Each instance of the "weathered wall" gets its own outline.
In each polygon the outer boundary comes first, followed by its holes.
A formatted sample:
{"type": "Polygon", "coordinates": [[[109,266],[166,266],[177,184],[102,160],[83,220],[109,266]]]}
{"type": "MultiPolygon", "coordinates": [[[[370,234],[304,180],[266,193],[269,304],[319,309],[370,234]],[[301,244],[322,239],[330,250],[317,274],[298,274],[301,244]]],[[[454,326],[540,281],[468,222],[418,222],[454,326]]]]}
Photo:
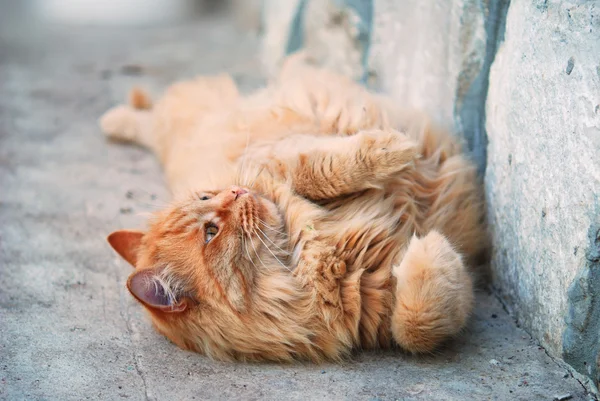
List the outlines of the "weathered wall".
{"type": "Polygon", "coordinates": [[[494,242],[492,259],[493,285],[521,324],[556,357],[562,357],[580,372],[597,380],[598,337],[600,333],[600,202],[600,50],[599,1],[503,0],[396,1],[392,0],[373,0],[371,13],[357,9],[351,0],[320,1],[333,5],[316,11],[309,5],[317,0],[290,0],[285,19],[272,12],[266,20],[267,38],[284,38],[277,54],[265,47],[265,62],[271,72],[287,50],[302,48],[315,55],[316,62],[336,68],[387,92],[404,105],[425,110],[440,122],[462,135],[485,180],[491,230],[494,242]],[[339,57],[342,51],[360,52],[361,57],[339,57]],[[337,35],[314,34],[315,30],[336,31],[337,35]],[[270,23],[284,19],[292,22],[287,26],[270,23]],[[314,37],[322,39],[316,46],[314,37]]]}
{"type": "Polygon", "coordinates": [[[489,206],[489,214],[495,246],[492,262],[495,286],[514,311],[519,321],[554,355],[564,355],[565,359],[580,371],[591,375],[597,380],[598,337],[600,333],[600,322],[595,297],[600,297],[600,284],[597,273],[600,220],[600,28],[599,20],[600,2],[537,1],[513,0],[508,11],[505,40],[497,54],[491,70],[487,105],[488,161],[485,179],[489,206]]]}
{"type": "Polygon", "coordinates": [[[501,15],[506,2],[487,2],[476,0],[433,1],[409,0],[400,2],[392,0],[374,1],[375,11],[369,61],[369,68],[376,74],[378,85],[405,105],[426,111],[438,121],[464,136],[474,158],[482,171],[485,165],[486,139],[484,121],[484,108],[488,71],[495,52],[497,31],[502,26],[501,15]]]}
{"type": "Polygon", "coordinates": [[[302,48],[318,63],[366,82],[371,86],[389,93],[405,106],[425,110],[440,123],[463,135],[482,172],[485,167],[486,150],[485,119],[485,100],[489,68],[494,56],[498,39],[502,35],[504,14],[509,1],[457,0],[448,1],[392,0],[365,1],[351,0],[295,0],[281,1],[267,0],[264,4],[263,16],[264,28],[262,58],[266,70],[270,75],[275,74],[282,58],[291,51],[302,48]]]}

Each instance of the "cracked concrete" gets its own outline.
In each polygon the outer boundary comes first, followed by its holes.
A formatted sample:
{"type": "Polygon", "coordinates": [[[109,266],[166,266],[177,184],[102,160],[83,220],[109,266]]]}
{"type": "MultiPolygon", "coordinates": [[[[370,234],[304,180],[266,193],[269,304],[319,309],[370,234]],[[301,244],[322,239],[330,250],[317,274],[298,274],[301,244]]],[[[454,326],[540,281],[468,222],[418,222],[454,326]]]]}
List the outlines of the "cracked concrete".
{"type": "Polygon", "coordinates": [[[434,356],[414,357],[397,352],[361,352],[343,364],[308,365],[242,364],[213,362],[197,354],[182,351],[154,332],[141,307],[128,295],[124,283],[131,269],[111,251],[103,237],[116,228],[142,226],[145,214],[169,200],[156,159],[144,150],[105,142],[95,123],[100,113],[123,99],[131,84],[143,84],[155,91],[174,80],[199,73],[230,72],[245,91],[262,83],[256,53],[257,39],[236,31],[227,20],[216,18],[179,26],[146,29],[49,27],[42,24],[25,24],[4,15],[0,23],[0,399],[45,399],[68,400],[95,399],[369,399],[443,400],[486,399],[548,400],[569,394],[576,401],[591,397],[560,363],[552,360],[526,333],[517,327],[495,298],[484,292],[478,295],[478,306],[467,331],[434,356]]]}

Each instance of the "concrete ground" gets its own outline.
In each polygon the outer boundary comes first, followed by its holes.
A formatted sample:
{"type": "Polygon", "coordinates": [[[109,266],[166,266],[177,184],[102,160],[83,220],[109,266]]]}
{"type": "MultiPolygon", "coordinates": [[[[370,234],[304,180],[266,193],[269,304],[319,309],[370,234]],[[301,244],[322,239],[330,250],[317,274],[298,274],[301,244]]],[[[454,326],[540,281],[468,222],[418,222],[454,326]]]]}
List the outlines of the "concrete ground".
{"type": "Polygon", "coordinates": [[[153,156],[143,150],[106,142],[95,121],[105,110],[123,99],[130,85],[137,83],[156,90],[177,79],[200,73],[231,72],[245,91],[262,83],[256,55],[257,39],[234,29],[228,21],[217,18],[169,28],[65,28],[22,23],[5,15],[0,22],[0,399],[49,399],[53,400],[118,399],[188,400],[193,399],[268,399],[541,400],[564,399],[581,400],[592,398],[562,365],[554,361],[515,324],[492,295],[480,293],[476,312],[466,333],[432,357],[410,357],[398,352],[357,353],[353,359],[339,365],[219,363],[177,348],[153,331],[142,309],[125,290],[125,280],[131,269],[113,253],[103,238],[116,228],[143,226],[144,213],[155,209],[168,199],[161,172],[153,156]]]}

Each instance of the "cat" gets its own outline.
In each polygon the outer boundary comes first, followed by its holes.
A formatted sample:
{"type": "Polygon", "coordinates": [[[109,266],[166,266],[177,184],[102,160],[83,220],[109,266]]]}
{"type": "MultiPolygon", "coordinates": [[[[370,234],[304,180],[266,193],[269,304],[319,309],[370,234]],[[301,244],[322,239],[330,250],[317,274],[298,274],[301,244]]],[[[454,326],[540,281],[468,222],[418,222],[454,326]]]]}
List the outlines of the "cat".
{"type": "Polygon", "coordinates": [[[488,247],[482,198],[475,167],[461,151],[461,145],[445,131],[436,128],[418,113],[402,111],[390,98],[371,92],[348,78],[308,65],[298,58],[289,58],[276,81],[248,96],[241,96],[231,78],[224,75],[202,77],[172,85],[155,106],[142,90],[133,90],[128,104],[112,108],[100,120],[101,129],[109,138],[133,142],[150,148],[162,162],[174,199],[170,206],[153,214],[146,231],[118,230],[107,237],[113,249],[135,268],[127,281],[128,291],[148,310],[155,329],[180,347],[217,359],[246,361],[343,360],[355,349],[399,347],[411,353],[431,353],[464,328],[473,309],[477,260],[488,247]]]}

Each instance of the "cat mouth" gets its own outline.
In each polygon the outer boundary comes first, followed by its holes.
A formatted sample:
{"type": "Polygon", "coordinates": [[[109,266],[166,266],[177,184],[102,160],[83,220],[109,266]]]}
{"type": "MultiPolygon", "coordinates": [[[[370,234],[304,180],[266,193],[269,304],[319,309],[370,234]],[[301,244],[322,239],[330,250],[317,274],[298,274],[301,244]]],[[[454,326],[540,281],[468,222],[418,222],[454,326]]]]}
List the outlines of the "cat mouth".
{"type": "Polygon", "coordinates": [[[236,201],[241,197],[244,195],[249,194],[249,192],[247,189],[243,188],[238,188],[234,190],[233,189],[234,195],[234,201],[236,201]]]}

